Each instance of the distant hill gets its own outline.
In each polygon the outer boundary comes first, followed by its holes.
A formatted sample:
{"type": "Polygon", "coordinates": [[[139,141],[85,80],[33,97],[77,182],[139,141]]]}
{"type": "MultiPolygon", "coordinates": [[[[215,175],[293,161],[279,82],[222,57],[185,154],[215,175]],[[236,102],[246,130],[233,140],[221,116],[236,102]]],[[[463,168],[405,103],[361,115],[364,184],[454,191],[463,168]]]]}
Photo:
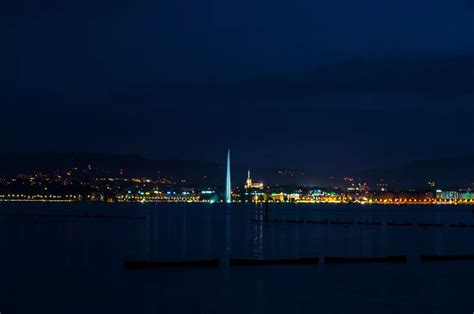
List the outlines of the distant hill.
{"type": "Polygon", "coordinates": [[[392,188],[398,189],[405,188],[426,188],[428,181],[435,181],[437,186],[442,189],[465,187],[469,187],[474,181],[474,154],[464,156],[449,158],[429,160],[422,160],[414,161],[398,167],[387,169],[379,169],[364,171],[356,174],[356,177],[361,178],[374,185],[382,179],[392,188]]]}
{"type": "Polygon", "coordinates": [[[313,96],[325,94],[337,94],[351,92],[379,92],[402,91],[440,96],[465,95],[472,95],[474,91],[474,54],[452,56],[411,56],[395,58],[375,59],[364,59],[360,58],[319,68],[310,72],[274,75],[242,82],[237,89],[237,94],[242,94],[242,90],[248,94],[271,95],[276,98],[286,96],[290,97],[313,96]]]}
{"type": "MultiPolygon", "coordinates": [[[[72,169],[76,177],[118,177],[122,175],[129,177],[142,177],[155,178],[162,177],[171,178],[178,183],[182,180],[194,186],[218,186],[223,185],[225,174],[225,164],[195,160],[164,160],[147,158],[139,155],[129,155],[86,153],[66,153],[45,152],[41,153],[6,153],[0,154],[0,176],[11,176],[19,174],[44,173],[65,173],[72,169]]],[[[280,168],[257,168],[252,170],[255,180],[264,180],[264,184],[304,184],[307,176],[303,171],[280,168]]],[[[232,178],[236,185],[243,185],[247,174],[247,168],[236,165],[232,166],[232,178]]]]}
{"type": "Polygon", "coordinates": [[[236,82],[230,82],[207,85],[184,84],[149,86],[143,86],[125,90],[119,90],[112,93],[110,103],[156,103],[165,99],[187,103],[191,100],[204,103],[228,101],[235,101],[242,105],[242,100],[275,100],[308,98],[329,95],[341,95],[363,93],[396,93],[428,95],[437,97],[456,96],[467,96],[472,97],[474,93],[474,54],[464,54],[460,55],[409,55],[396,57],[378,58],[357,58],[301,72],[294,72],[272,73],[236,82]]]}
{"type": "MultiPolygon", "coordinates": [[[[63,174],[72,169],[76,177],[118,177],[122,175],[129,177],[143,177],[154,178],[163,177],[170,178],[177,183],[184,179],[189,184],[196,187],[215,186],[222,186],[225,178],[225,163],[219,163],[195,160],[181,160],[171,159],[165,160],[148,158],[138,155],[129,155],[86,153],[62,153],[47,152],[43,153],[6,153],[0,154],[0,176],[12,176],[18,174],[30,174],[34,172],[51,173],[57,172],[63,174]]],[[[352,176],[368,183],[373,187],[383,179],[391,189],[426,188],[428,181],[435,181],[440,188],[450,188],[467,187],[474,182],[474,154],[465,156],[441,159],[415,161],[393,168],[368,170],[356,173],[352,176]]],[[[255,181],[262,180],[266,184],[293,185],[291,184],[306,185],[334,186],[342,183],[342,178],[335,178],[330,180],[311,171],[282,168],[254,168],[251,173],[255,181]]],[[[237,165],[232,166],[232,180],[236,186],[243,185],[247,174],[247,168],[237,165]]]]}

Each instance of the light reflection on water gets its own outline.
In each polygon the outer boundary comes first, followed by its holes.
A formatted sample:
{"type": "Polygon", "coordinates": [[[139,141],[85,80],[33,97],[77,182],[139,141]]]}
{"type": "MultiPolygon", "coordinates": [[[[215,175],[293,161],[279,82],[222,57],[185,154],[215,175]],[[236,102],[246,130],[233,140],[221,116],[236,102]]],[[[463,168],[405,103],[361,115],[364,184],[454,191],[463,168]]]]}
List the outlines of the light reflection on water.
{"type": "MultiPolygon", "coordinates": [[[[264,224],[260,223],[255,223],[254,234],[254,257],[257,258],[263,258],[263,246],[264,238],[263,233],[264,235],[264,224]]],[[[261,207],[256,206],[255,209],[255,220],[264,220],[264,216],[261,207]]]]}

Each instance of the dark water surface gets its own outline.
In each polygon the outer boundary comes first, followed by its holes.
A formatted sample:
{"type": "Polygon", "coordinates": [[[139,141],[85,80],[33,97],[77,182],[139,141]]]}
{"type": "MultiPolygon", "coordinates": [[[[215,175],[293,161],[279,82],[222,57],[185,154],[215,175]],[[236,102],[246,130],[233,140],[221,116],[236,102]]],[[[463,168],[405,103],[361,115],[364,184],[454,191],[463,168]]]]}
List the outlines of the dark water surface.
{"type": "MultiPolygon", "coordinates": [[[[22,313],[472,313],[474,309],[474,261],[421,263],[420,254],[474,254],[474,228],[430,227],[415,226],[255,223],[250,220],[263,218],[263,207],[254,205],[160,204],[90,204],[86,203],[64,204],[2,203],[0,209],[0,314],[22,313]],[[218,268],[196,268],[125,270],[122,263],[129,259],[165,259],[174,260],[220,258],[222,262],[230,258],[289,258],[335,256],[383,256],[387,255],[408,255],[408,263],[400,264],[289,265],[230,267],[225,263],[218,268]]],[[[270,218],[308,220],[406,222],[411,223],[474,224],[471,206],[359,206],[319,205],[270,205],[270,218]]]]}

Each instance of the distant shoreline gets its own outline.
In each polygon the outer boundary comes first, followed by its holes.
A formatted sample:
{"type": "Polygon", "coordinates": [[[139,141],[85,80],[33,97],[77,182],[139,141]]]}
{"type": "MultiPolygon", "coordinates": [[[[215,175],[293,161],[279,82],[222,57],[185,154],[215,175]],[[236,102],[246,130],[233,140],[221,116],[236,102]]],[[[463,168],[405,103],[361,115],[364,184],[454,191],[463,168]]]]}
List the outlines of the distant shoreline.
{"type": "MultiPolygon", "coordinates": [[[[218,201],[214,202],[206,201],[186,201],[164,200],[132,200],[122,201],[124,200],[114,201],[88,200],[68,199],[0,199],[0,202],[6,203],[11,202],[46,203],[105,203],[109,204],[138,203],[146,203],[150,204],[155,203],[164,203],[168,204],[172,203],[181,204],[225,204],[225,201],[218,201]]],[[[443,205],[474,206],[474,202],[459,201],[459,202],[450,201],[444,202],[435,201],[431,202],[368,202],[364,203],[358,202],[340,202],[308,201],[296,201],[294,202],[268,202],[269,204],[276,205],[298,204],[313,205],[327,204],[338,205],[351,205],[368,206],[372,205],[395,206],[424,205],[443,205]]],[[[265,202],[248,202],[234,201],[233,204],[265,204],[265,202]]]]}

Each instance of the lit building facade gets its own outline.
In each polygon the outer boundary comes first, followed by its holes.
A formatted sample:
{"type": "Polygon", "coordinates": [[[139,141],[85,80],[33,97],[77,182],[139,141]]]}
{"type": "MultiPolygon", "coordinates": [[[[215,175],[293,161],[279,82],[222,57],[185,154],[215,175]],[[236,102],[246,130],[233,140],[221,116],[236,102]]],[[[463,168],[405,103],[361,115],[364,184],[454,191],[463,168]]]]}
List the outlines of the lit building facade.
{"type": "Polygon", "coordinates": [[[245,185],[245,189],[263,189],[263,187],[264,187],[262,182],[253,182],[250,173],[250,168],[248,171],[248,176],[245,185]]]}

